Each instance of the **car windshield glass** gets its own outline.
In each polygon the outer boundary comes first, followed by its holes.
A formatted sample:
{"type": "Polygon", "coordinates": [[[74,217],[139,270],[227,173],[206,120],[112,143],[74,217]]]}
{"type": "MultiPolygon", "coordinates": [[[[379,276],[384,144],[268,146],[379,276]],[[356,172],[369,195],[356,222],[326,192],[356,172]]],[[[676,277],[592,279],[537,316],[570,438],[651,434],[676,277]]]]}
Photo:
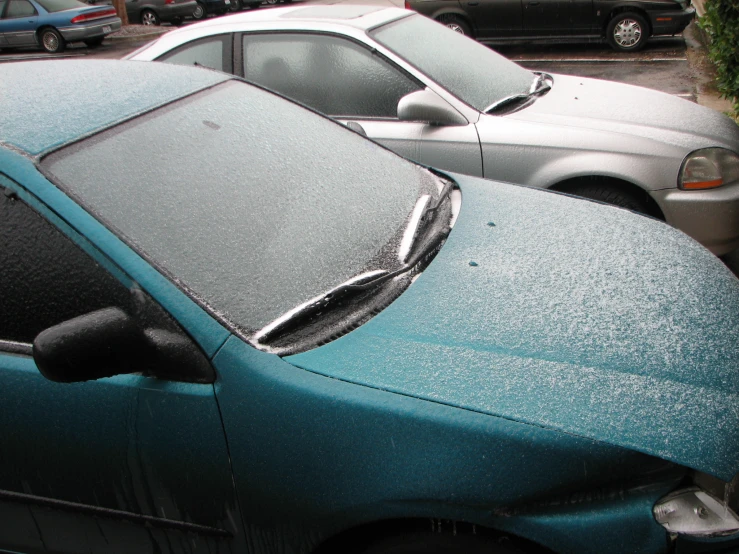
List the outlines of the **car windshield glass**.
{"type": "Polygon", "coordinates": [[[529,93],[534,78],[533,74],[485,46],[430,19],[420,15],[413,15],[379,27],[369,33],[378,42],[396,53],[440,85],[471,106],[480,111],[500,100],[512,95],[529,93]]]}
{"type": "Polygon", "coordinates": [[[89,7],[89,5],[76,0],[37,0],[40,5],[48,12],[52,13],[72,9],[89,7]]]}
{"type": "Polygon", "coordinates": [[[237,81],[229,81],[62,149],[44,159],[41,167],[53,180],[216,315],[247,335],[294,307],[366,271],[381,269],[390,271],[401,266],[397,252],[402,235],[419,196],[438,193],[438,180],[433,174],[332,121],[263,90],[237,81]]]}

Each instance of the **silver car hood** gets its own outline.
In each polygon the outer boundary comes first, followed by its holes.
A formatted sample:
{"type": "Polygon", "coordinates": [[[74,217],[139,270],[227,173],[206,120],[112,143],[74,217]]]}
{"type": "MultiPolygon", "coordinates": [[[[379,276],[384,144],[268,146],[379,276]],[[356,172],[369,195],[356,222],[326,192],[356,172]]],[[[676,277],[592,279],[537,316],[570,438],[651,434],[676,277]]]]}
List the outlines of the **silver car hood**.
{"type": "Polygon", "coordinates": [[[510,119],[616,133],[646,138],[686,149],[686,153],[699,148],[721,146],[739,153],[739,127],[724,114],[677,97],[650,89],[609,81],[564,75],[553,74],[554,83],[552,89],[528,107],[504,117],[510,119]]]}

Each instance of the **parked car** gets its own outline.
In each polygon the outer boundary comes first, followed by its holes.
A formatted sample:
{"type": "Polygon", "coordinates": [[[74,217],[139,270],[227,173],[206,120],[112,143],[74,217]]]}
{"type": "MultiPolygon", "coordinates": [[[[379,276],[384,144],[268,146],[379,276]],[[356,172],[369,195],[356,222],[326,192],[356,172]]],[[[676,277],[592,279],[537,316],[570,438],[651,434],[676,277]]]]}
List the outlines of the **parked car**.
{"type": "MultiPolygon", "coordinates": [[[[185,17],[189,17],[197,7],[197,0],[127,0],[125,4],[128,18],[131,23],[139,23],[145,25],[159,25],[163,22],[178,25],[182,23],[185,17]]],[[[112,4],[112,0],[93,0],[89,3],[97,5],[112,4]]]]}
{"type": "Polygon", "coordinates": [[[528,71],[482,45],[411,11],[365,6],[310,6],[236,15],[172,32],[132,55],[132,59],[203,65],[240,75],[342,121],[358,123],[369,136],[412,160],[453,171],[561,191],[610,203],[657,217],[691,235],[717,254],[725,254],[739,247],[739,127],[725,115],[664,93],[607,81],[528,71]],[[238,55],[232,56],[232,39],[238,55]]]}
{"type": "Polygon", "coordinates": [[[552,41],[583,41],[596,42],[607,41],[614,50],[632,52],[642,49],[650,36],[673,35],[681,33],[694,17],[696,11],[689,0],[585,0],[564,2],[505,0],[470,2],[439,0],[405,0],[405,7],[416,11],[446,25],[455,31],[490,44],[500,44],[513,42],[552,41]]]}
{"type": "Polygon", "coordinates": [[[0,48],[18,48],[39,46],[49,53],[58,53],[63,51],[68,42],[82,42],[91,47],[99,46],[107,35],[120,29],[121,23],[114,9],[103,7],[91,7],[76,0],[10,0],[0,2],[0,48]]]}
{"type": "Polygon", "coordinates": [[[739,538],[736,489],[730,482],[739,469],[739,282],[720,261],[692,239],[655,219],[565,195],[431,170],[411,163],[336,122],[227,74],[193,67],[100,60],[5,64],[0,99],[0,433],[0,549],[14,552],[209,551],[284,553],[493,552],[663,553],[670,549],[726,552],[739,538]]]}
{"type": "Polygon", "coordinates": [[[220,15],[224,14],[230,10],[232,0],[197,0],[197,4],[194,9],[191,15],[193,19],[198,20],[205,19],[209,14],[220,15]]]}

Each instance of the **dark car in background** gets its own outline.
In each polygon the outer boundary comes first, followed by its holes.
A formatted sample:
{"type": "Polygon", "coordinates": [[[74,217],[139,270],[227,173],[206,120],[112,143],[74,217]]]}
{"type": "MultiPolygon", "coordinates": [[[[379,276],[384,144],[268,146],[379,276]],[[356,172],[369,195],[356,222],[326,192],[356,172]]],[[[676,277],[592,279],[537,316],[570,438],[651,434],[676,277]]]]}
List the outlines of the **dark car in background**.
{"type": "Polygon", "coordinates": [[[231,9],[231,0],[197,0],[196,4],[192,13],[192,18],[196,20],[201,20],[206,18],[209,14],[222,15],[231,9]]]}
{"type": "MultiPolygon", "coordinates": [[[[127,0],[125,4],[128,18],[130,23],[139,23],[145,25],[159,25],[165,22],[171,23],[177,25],[181,24],[184,18],[192,15],[198,5],[196,0],[127,0]]],[[[108,5],[112,4],[112,0],[92,0],[89,2],[98,5],[106,4],[108,5]]]]}
{"type": "Polygon", "coordinates": [[[456,31],[475,38],[483,43],[498,44],[512,42],[545,41],[578,41],[599,42],[605,40],[617,51],[635,51],[643,48],[650,36],[679,34],[688,25],[696,13],[689,0],[625,0],[621,1],[597,0],[569,0],[565,2],[549,0],[406,0],[404,6],[445,24],[456,31]]]}
{"type": "Polygon", "coordinates": [[[121,28],[121,20],[117,16],[115,10],[109,7],[92,7],[76,0],[12,0],[8,2],[0,0],[0,48],[30,47],[39,46],[49,53],[57,53],[63,51],[67,43],[81,41],[91,47],[99,46],[107,35],[121,28]]]}

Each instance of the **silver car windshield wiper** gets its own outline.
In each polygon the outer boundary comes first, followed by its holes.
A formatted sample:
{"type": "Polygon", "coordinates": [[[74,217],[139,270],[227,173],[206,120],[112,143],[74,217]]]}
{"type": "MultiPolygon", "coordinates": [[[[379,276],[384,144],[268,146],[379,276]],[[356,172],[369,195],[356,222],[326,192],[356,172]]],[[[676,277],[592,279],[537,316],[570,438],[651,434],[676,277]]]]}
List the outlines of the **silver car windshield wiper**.
{"type": "Polygon", "coordinates": [[[537,72],[528,93],[521,93],[508,96],[497,101],[485,108],[484,113],[489,114],[495,113],[500,111],[504,108],[517,104],[522,105],[550,89],[552,85],[552,77],[546,74],[537,72]]]}

